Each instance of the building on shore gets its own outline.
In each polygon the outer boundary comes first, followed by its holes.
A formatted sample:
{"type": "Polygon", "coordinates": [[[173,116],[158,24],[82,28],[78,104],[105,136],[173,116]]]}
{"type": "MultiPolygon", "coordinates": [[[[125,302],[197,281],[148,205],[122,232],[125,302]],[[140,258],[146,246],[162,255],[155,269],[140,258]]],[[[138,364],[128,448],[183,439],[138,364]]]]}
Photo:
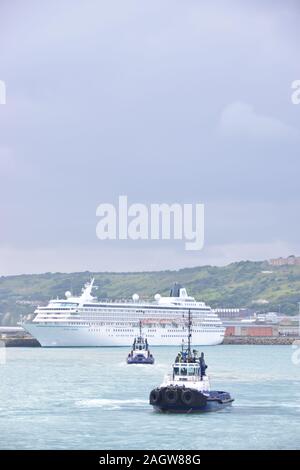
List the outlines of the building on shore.
{"type": "Polygon", "coordinates": [[[225,336],[235,337],[236,336],[261,337],[295,337],[300,336],[300,317],[284,317],[277,322],[270,321],[263,323],[256,317],[251,319],[237,321],[233,320],[224,321],[225,331],[225,336]]]}
{"type": "Polygon", "coordinates": [[[300,258],[299,256],[291,255],[286,258],[281,257],[269,260],[269,264],[273,266],[295,265],[300,265],[300,258]]]}
{"type": "Polygon", "coordinates": [[[253,324],[249,325],[239,324],[234,325],[226,326],[225,336],[238,336],[261,337],[275,337],[279,336],[279,331],[277,326],[269,325],[255,325],[253,324]]]}

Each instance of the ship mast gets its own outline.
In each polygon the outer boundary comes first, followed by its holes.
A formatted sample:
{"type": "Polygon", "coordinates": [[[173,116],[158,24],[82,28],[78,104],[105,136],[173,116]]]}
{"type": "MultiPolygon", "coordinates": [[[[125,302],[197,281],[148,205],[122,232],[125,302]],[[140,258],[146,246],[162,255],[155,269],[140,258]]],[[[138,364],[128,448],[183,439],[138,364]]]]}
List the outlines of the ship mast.
{"type": "Polygon", "coordinates": [[[191,344],[192,332],[191,328],[192,324],[191,317],[191,311],[189,308],[188,315],[188,346],[187,350],[188,358],[190,359],[192,357],[191,348],[191,344]]]}

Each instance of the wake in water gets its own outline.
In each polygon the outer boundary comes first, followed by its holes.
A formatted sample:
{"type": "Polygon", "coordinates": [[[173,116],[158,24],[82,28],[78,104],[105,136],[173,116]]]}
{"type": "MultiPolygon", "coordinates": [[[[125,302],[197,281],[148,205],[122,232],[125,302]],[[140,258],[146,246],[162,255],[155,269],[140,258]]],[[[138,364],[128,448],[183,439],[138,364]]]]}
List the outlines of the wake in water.
{"type": "Polygon", "coordinates": [[[133,407],[142,406],[148,405],[148,400],[134,399],[127,399],[123,400],[117,399],[87,399],[76,402],[76,405],[80,407],[89,407],[87,408],[93,407],[109,409],[109,410],[133,407]]]}

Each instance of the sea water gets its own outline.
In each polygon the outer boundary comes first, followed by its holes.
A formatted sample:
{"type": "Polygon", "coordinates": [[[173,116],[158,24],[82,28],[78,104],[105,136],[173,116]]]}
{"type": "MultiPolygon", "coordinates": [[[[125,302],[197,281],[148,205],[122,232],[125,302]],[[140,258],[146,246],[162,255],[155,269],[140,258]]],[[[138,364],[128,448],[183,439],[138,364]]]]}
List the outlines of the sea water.
{"type": "Polygon", "coordinates": [[[213,389],[228,391],[236,399],[232,406],[218,412],[184,415],[164,414],[153,411],[148,401],[150,390],[161,383],[164,375],[168,372],[179,348],[167,347],[151,348],[156,360],[155,365],[126,365],[127,348],[81,348],[59,349],[29,348],[6,348],[6,363],[0,365],[0,449],[11,449],[186,449],[300,449],[300,364],[295,359],[295,350],[290,346],[237,346],[221,345],[221,346],[199,348],[204,351],[213,389]]]}

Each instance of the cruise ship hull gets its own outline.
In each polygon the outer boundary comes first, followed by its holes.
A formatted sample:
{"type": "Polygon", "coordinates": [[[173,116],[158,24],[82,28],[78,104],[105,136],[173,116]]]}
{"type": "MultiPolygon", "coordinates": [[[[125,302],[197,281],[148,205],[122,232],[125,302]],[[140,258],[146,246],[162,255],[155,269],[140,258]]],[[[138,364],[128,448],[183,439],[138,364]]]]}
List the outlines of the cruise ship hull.
{"type": "MultiPolygon", "coordinates": [[[[49,326],[32,323],[26,323],[21,326],[35,338],[36,338],[43,347],[106,347],[131,346],[133,335],[113,333],[110,337],[105,330],[92,331],[87,327],[82,327],[62,325],[53,325],[49,326]]],[[[147,337],[152,346],[178,346],[185,337],[180,330],[177,334],[168,335],[166,328],[157,328],[155,334],[147,335],[147,331],[144,331],[145,336],[147,337]]],[[[223,343],[224,331],[213,331],[193,332],[193,342],[195,346],[204,346],[217,345],[223,343]]]]}

